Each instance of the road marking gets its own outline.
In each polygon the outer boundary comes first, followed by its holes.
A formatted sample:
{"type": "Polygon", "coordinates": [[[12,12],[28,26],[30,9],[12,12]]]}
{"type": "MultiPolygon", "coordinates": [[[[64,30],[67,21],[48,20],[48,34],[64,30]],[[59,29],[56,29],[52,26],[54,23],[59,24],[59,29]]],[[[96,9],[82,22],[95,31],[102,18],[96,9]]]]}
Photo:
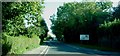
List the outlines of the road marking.
{"type": "Polygon", "coordinates": [[[48,54],[49,47],[48,45],[48,48],[43,56],[46,56],[47,52],[48,54]]]}
{"type": "Polygon", "coordinates": [[[39,54],[43,54],[45,51],[46,49],[47,51],[48,45],[47,47],[39,54]]]}

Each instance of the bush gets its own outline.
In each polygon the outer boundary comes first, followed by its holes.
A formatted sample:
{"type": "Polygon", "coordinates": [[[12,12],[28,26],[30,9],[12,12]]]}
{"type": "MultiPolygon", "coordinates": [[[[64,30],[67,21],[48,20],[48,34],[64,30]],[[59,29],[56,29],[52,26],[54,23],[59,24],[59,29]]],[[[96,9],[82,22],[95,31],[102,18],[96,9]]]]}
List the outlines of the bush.
{"type": "MultiPolygon", "coordinates": [[[[35,36],[33,38],[29,38],[25,36],[22,36],[14,37],[4,34],[3,33],[3,37],[4,35],[2,45],[6,47],[3,47],[3,49],[7,49],[9,50],[7,54],[21,54],[26,51],[34,48],[38,47],[39,45],[40,40],[39,37],[35,36]],[[8,45],[9,45],[10,42],[10,46],[12,48],[8,49],[10,47],[8,45]]],[[[5,52],[4,50],[3,53],[5,52]]]]}
{"type": "Polygon", "coordinates": [[[118,19],[119,20],[115,19],[114,21],[110,22],[105,22],[105,23],[100,25],[99,30],[100,28],[101,33],[103,33],[108,36],[108,35],[113,37],[114,36],[119,36],[120,34],[119,35],[120,31],[120,20],[118,19]]]}
{"type": "Polygon", "coordinates": [[[117,44],[120,44],[120,20],[119,19],[115,19],[114,21],[111,22],[105,22],[104,24],[101,24],[101,26],[99,27],[99,36],[102,36],[99,38],[100,42],[102,43],[105,38],[107,42],[103,42],[107,44],[103,44],[112,47],[112,48],[120,49],[120,45],[117,44]],[[107,43],[108,42],[108,43],[107,43]]]}
{"type": "Polygon", "coordinates": [[[4,42],[6,43],[2,44],[2,56],[6,55],[11,49],[11,44],[8,43],[10,42],[4,42]]]}

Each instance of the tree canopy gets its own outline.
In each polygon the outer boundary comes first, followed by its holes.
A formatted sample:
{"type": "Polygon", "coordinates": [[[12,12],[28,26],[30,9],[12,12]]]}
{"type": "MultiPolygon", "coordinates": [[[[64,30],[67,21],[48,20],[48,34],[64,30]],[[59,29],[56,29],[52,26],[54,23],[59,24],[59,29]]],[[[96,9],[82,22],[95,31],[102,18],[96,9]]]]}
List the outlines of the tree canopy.
{"type": "Polygon", "coordinates": [[[25,34],[29,36],[30,38],[30,35],[34,34],[39,35],[41,32],[41,34],[45,32],[43,31],[48,31],[46,24],[44,20],[41,15],[42,13],[42,9],[45,7],[41,4],[44,2],[4,2],[3,1],[2,6],[3,11],[2,9],[3,17],[2,15],[3,28],[2,26],[3,32],[8,32],[9,35],[14,36],[25,35],[25,34]],[[29,26],[30,24],[30,26],[26,28],[25,24],[26,22],[29,26]],[[24,21],[26,20],[27,22],[24,21]]]}
{"type": "Polygon", "coordinates": [[[70,3],[64,3],[64,5],[59,7],[58,9],[57,7],[58,13],[57,11],[57,15],[55,15],[51,16],[52,26],[51,28],[53,32],[57,37],[58,39],[62,37],[63,35],[66,41],[68,41],[66,40],[70,41],[74,39],[76,41],[78,40],[79,42],[79,34],[90,34],[92,37],[94,33],[96,33],[97,28],[99,25],[100,24],[104,22],[104,20],[105,20],[109,19],[110,13],[106,11],[105,10],[109,9],[112,5],[112,3],[110,2],[72,2],[70,3]]]}

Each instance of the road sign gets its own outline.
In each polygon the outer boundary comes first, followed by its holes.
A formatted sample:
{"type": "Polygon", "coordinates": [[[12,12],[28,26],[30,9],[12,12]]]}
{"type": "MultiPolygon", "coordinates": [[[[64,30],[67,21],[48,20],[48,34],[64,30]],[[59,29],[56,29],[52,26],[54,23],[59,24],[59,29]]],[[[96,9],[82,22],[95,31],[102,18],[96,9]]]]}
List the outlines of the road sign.
{"type": "Polygon", "coordinates": [[[89,40],[89,34],[80,34],[80,40],[89,40]]]}

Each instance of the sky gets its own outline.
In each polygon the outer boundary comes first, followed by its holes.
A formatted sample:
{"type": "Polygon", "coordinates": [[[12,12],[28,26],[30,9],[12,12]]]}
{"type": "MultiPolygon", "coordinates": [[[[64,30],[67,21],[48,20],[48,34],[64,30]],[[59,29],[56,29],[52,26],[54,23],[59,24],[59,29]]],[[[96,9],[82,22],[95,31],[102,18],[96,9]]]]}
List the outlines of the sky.
{"type": "Polygon", "coordinates": [[[57,8],[64,3],[62,2],[45,2],[44,6],[46,7],[43,9],[43,15],[42,15],[44,19],[47,24],[49,31],[48,33],[53,36],[53,34],[51,34],[52,32],[50,28],[52,23],[51,22],[49,18],[51,17],[49,16],[51,16],[57,12],[57,8]]]}
{"type": "MultiPolygon", "coordinates": [[[[49,19],[50,17],[51,16],[56,13],[57,13],[57,8],[62,5],[63,5],[64,1],[65,3],[68,2],[74,2],[75,1],[80,2],[82,0],[47,0],[43,1],[46,2],[44,4],[45,8],[43,10],[43,14],[42,15],[44,19],[47,24],[49,31],[50,35],[52,32],[50,28],[52,23],[51,22],[49,19]]],[[[120,0],[110,0],[113,2],[113,6],[115,6],[119,3],[116,2],[120,1],[120,0]]],[[[92,1],[94,0],[90,0],[88,1],[92,1]]],[[[102,0],[102,1],[103,1],[104,0],[102,0]]]]}

